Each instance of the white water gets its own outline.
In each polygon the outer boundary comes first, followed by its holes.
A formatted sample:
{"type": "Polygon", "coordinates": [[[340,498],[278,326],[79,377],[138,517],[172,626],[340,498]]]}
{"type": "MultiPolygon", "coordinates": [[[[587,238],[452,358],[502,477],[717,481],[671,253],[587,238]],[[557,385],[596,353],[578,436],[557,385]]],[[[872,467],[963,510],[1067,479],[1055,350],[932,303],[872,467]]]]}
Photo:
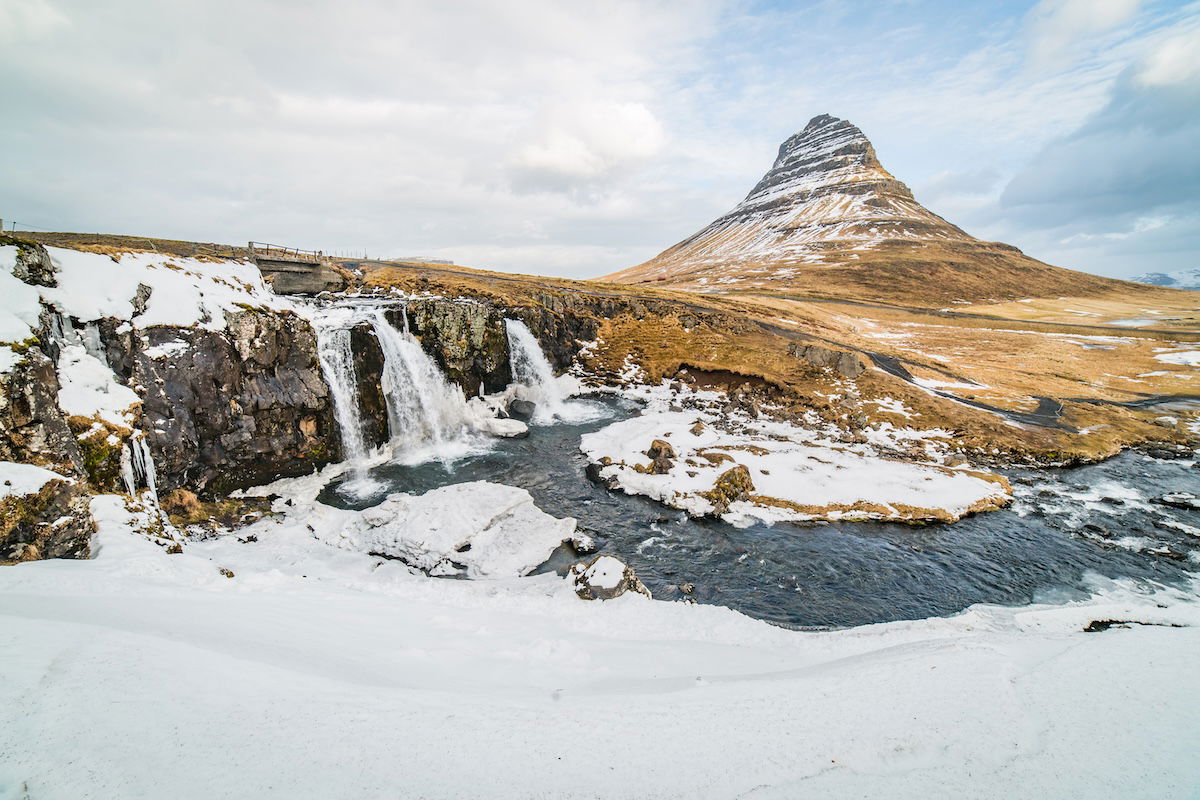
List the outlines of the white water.
{"type": "Polygon", "coordinates": [[[551,366],[541,349],[539,343],[525,324],[519,320],[506,319],[505,323],[513,381],[527,388],[527,398],[536,404],[533,421],[546,425],[564,417],[566,398],[555,380],[551,366]]]}
{"type": "Polygon", "coordinates": [[[381,382],[387,404],[391,442],[398,460],[411,463],[432,458],[445,461],[475,449],[471,415],[462,389],[450,383],[430,356],[425,353],[419,341],[410,333],[397,330],[387,320],[382,310],[374,310],[370,319],[384,355],[384,369],[381,382]]]}
{"type": "Polygon", "coordinates": [[[344,493],[360,497],[371,494],[380,487],[379,483],[367,477],[367,465],[368,455],[363,436],[363,426],[359,406],[359,392],[351,345],[351,332],[348,327],[317,326],[318,356],[326,382],[330,388],[343,448],[343,458],[350,466],[353,478],[338,489],[344,493]]]}
{"type": "Polygon", "coordinates": [[[505,324],[509,347],[510,364],[514,381],[521,387],[520,396],[537,404],[532,421],[538,424],[552,424],[556,421],[582,422],[602,416],[607,412],[601,407],[585,401],[568,401],[568,394],[553,373],[552,367],[533,334],[521,320],[506,319],[505,324]]]}

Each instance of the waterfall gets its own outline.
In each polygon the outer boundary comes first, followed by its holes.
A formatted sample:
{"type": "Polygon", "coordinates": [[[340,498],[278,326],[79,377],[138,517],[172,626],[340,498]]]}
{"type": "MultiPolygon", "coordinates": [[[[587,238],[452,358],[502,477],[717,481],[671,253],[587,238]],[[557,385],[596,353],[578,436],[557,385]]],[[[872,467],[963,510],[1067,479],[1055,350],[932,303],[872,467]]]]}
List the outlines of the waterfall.
{"type": "Polygon", "coordinates": [[[536,403],[534,421],[544,424],[568,417],[566,398],[555,378],[550,364],[536,339],[526,325],[519,320],[505,319],[505,325],[509,346],[510,362],[514,381],[528,389],[529,399],[536,403]]]}
{"type": "Polygon", "coordinates": [[[472,429],[470,412],[462,389],[451,384],[412,334],[398,330],[389,323],[380,309],[371,314],[371,323],[381,346],[384,358],[382,385],[388,408],[389,426],[393,448],[405,458],[419,458],[431,451],[435,458],[445,458],[453,447],[466,443],[472,429]]]}
{"type": "Polygon", "coordinates": [[[352,479],[341,486],[346,494],[364,496],[376,490],[379,485],[366,476],[367,449],[363,437],[363,426],[359,406],[359,392],[351,344],[351,328],[322,325],[317,327],[318,357],[323,374],[330,389],[343,447],[343,458],[351,465],[352,479]]]}
{"type": "Polygon", "coordinates": [[[120,458],[120,473],[128,494],[135,497],[139,488],[143,487],[147,488],[156,504],[158,500],[156,478],[156,471],[152,456],[142,431],[135,431],[123,445],[120,458]]]}

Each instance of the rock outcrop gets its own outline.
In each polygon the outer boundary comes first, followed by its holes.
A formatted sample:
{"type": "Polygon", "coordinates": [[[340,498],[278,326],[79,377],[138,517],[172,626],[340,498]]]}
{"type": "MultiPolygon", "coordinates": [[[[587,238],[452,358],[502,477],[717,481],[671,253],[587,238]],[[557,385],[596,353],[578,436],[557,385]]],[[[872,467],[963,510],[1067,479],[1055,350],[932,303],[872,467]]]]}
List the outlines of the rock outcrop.
{"type": "Polygon", "coordinates": [[[0,375],[0,460],[29,463],[47,467],[65,475],[81,475],[85,462],[78,444],[58,403],[59,382],[54,363],[38,346],[29,346],[10,371],[0,375]]]}
{"type": "Polygon", "coordinates": [[[86,558],[90,553],[90,543],[94,528],[89,509],[90,494],[85,485],[75,480],[54,478],[28,493],[6,491],[6,487],[0,484],[0,564],[51,558],[86,558]]]}
{"type": "Polygon", "coordinates": [[[732,503],[749,499],[755,489],[749,470],[744,465],[738,464],[719,475],[713,489],[700,495],[713,505],[712,516],[720,516],[726,513],[732,503]]]}
{"type": "Polygon", "coordinates": [[[160,486],[165,490],[181,487],[221,492],[306,473],[340,457],[340,446],[330,396],[318,363],[315,332],[307,321],[293,314],[248,309],[227,315],[226,331],[168,328],[153,328],[130,340],[131,383],[143,387],[142,426],[155,461],[160,486]]]}
{"type": "Polygon", "coordinates": [[[832,369],[841,375],[848,378],[856,378],[864,372],[867,366],[866,359],[860,354],[848,351],[837,350],[816,345],[806,345],[794,343],[788,347],[790,353],[816,367],[832,369]]]}
{"type": "Polygon", "coordinates": [[[587,600],[610,600],[630,592],[652,597],[650,592],[631,568],[613,556],[600,555],[585,563],[579,563],[572,566],[568,576],[578,597],[587,600]]]}

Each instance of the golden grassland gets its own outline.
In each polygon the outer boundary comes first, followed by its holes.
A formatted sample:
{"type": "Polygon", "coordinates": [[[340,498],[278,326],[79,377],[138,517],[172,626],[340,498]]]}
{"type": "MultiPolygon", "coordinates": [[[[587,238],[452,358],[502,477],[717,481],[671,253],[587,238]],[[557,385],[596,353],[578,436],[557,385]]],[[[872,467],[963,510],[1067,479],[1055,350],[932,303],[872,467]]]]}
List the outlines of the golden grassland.
{"type": "MultiPolygon", "coordinates": [[[[516,307],[545,304],[554,296],[621,299],[633,310],[598,320],[601,343],[589,355],[589,365],[597,374],[616,374],[630,355],[652,381],[675,377],[683,366],[721,376],[728,388],[745,381],[760,382],[768,396],[787,413],[815,409],[824,419],[853,427],[880,422],[919,428],[943,428],[966,451],[1056,462],[1091,460],[1113,455],[1123,447],[1146,442],[1184,442],[1188,432],[1159,418],[1169,414],[1186,417],[1196,411],[1117,406],[1163,396],[1200,395],[1200,370],[1155,360],[1163,349],[1188,347],[1200,340],[1200,332],[1155,330],[978,316],[850,301],[819,301],[773,296],[765,292],[724,295],[688,293],[669,289],[501,274],[463,268],[416,265],[385,267],[367,274],[366,286],[479,297],[516,307]],[[1062,401],[1061,428],[1018,423],[993,412],[965,405],[873,368],[852,381],[831,370],[814,367],[788,351],[797,342],[900,359],[915,378],[947,384],[932,387],[951,396],[1015,412],[1034,412],[1043,396],[1062,401]],[[893,412],[891,400],[899,400],[904,413],[893,412]]],[[[1161,309],[1187,307],[1190,298],[1183,292],[1154,290],[1131,301],[1144,310],[1150,296],[1167,298],[1161,309]]]]}
{"type": "Polygon", "coordinates": [[[722,263],[692,252],[705,246],[703,240],[676,246],[638,266],[607,276],[606,280],[702,292],[718,289],[726,293],[761,292],[809,297],[880,302],[927,308],[1019,301],[1026,298],[1093,297],[1119,293],[1146,298],[1150,308],[1159,302],[1169,302],[1171,290],[1116,280],[1043,263],[1006,244],[969,239],[956,240],[888,240],[866,244],[856,240],[833,241],[814,244],[813,256],[824,260],[822,264],[776,256],[722,263]]]}

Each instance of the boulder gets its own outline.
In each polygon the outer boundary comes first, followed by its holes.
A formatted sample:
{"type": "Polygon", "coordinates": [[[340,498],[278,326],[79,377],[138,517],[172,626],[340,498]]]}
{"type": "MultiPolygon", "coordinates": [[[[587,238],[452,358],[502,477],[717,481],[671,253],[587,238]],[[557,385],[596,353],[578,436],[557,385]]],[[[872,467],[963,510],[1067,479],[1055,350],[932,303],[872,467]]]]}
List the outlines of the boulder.
{"type": "Polygon", "coordinates": [[[516,487],[479,481],[445,486],[417,496],[396,493],[377,506],[358,512],[347,512],[347,523],[339,530],[323,531],[318,535],[328,543],[349,549],[396,558],[429,574],[473,578],[503,578],[524,576],[545,562],[563,542],[585,549],[594,545],[588,535],[577,533],[575,518],[556,518],[538,509],[528,492],[516,487]]]}
{"type": "Polygon", "coordinates": [[[651,593],[639,579],[631,568],[615,557],[607,555],[600,555],[588,562],[575,564],[571,569],[568,576],[578,597],[587,600],[610,600],[628,592],[634,592],[651,598],[651,593]]]}
{"type": "Polygon", "coordinates": [[[718,477],[713,489],[701,495],[713,505],[712,515],[717,516],[724,514],[732,503],[747,500],[755,490],[749,471],[744,465],[737,464],[718,477]]]}
{"type": "Polygon", "coordinates": [[[804,345],[794,344],[789,347],[791,354],[806,361],[816,367],[831,369],[848,378],[856,378],[864,372],[867,365],[865,359],[858,353],[837,350],[816,345],[804,345]]]}
{"type": "Polygon", "coordinates": [[[671,444],[663,439],[655,439],[645,454],[653,460],[649,471],[653,474],[665,474],[669,473],[677,456],[671,444]]]}
{"type": "Polygon", "coordinates": [[[514,419],[526,422],[531,419],[536,409],[536,404],[531,401],[517,398],[511,401],[507,408],[507,413],[514,419]]]}
{"type": "Polygon", "coordinates": [[[502,438],[523,438],[529,436],[529,429],[525,423],[515,419],[483,418],[478,423],[485,431],[491,435],[502,438]]]}

